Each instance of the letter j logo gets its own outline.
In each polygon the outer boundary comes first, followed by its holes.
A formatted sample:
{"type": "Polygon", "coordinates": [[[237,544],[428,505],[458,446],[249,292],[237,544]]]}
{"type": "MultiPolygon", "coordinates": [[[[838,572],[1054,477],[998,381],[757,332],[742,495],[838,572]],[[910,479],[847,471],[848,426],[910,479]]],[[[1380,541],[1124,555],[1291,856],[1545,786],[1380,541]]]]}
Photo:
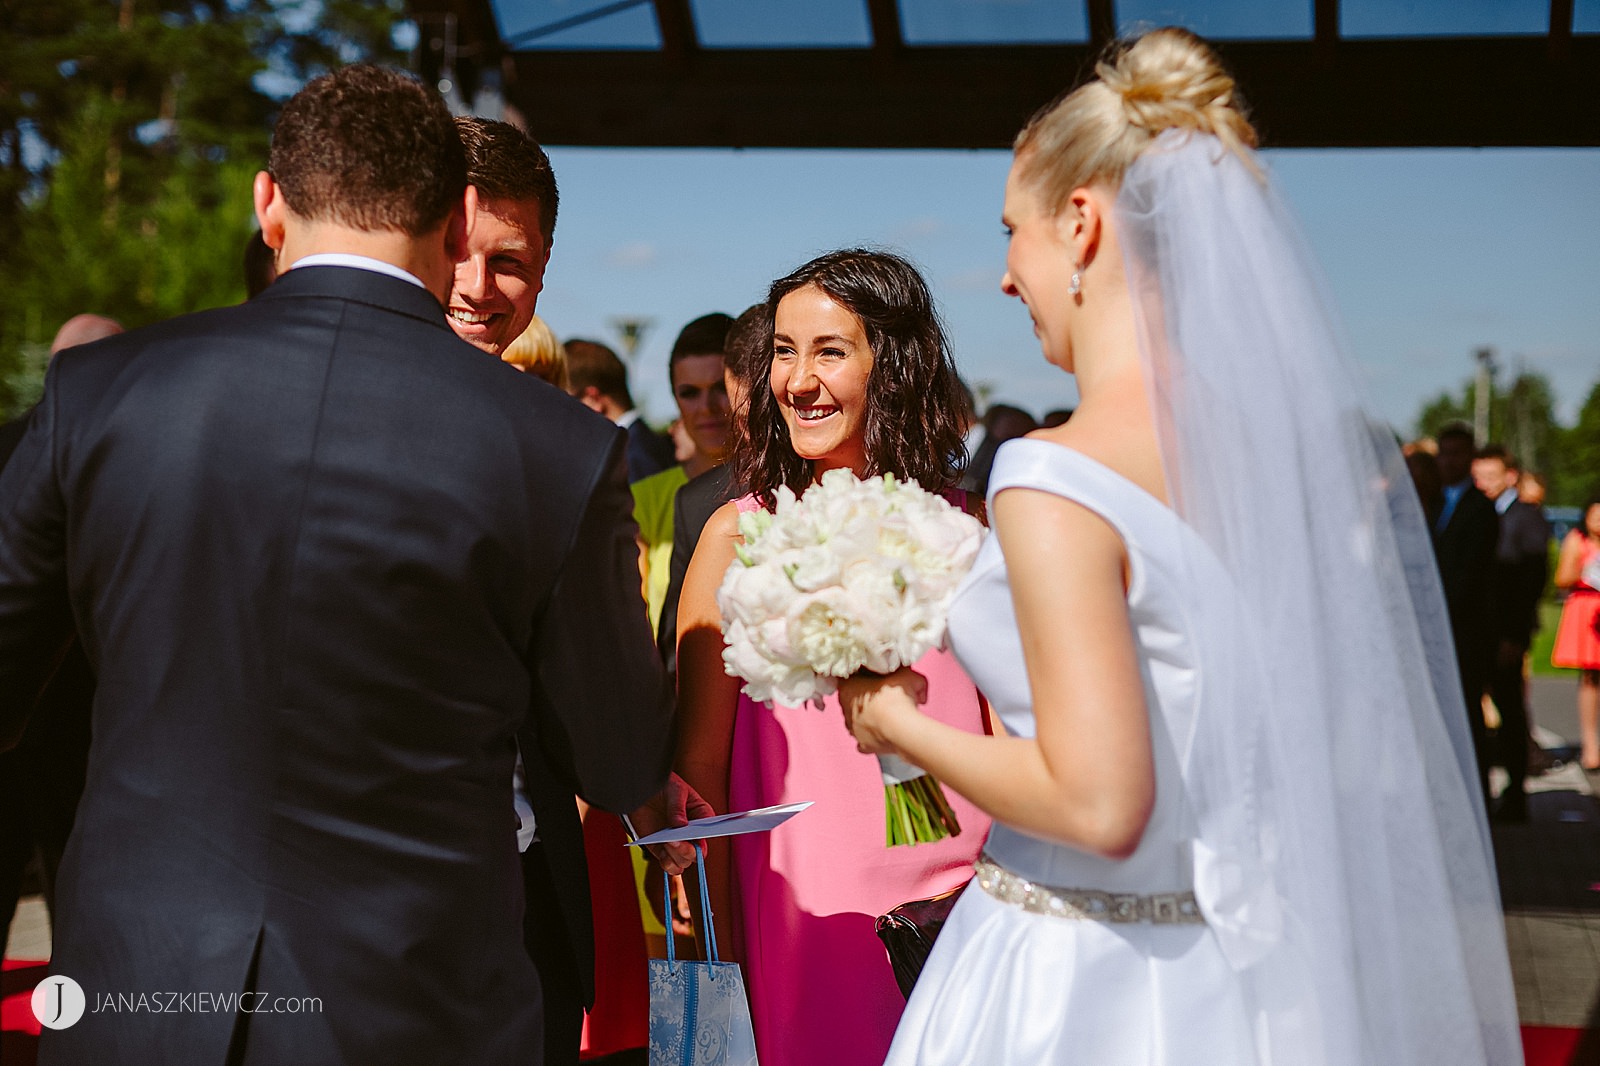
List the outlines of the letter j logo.
{"type": "Polygon", "coordinates": [[[60,975],[53,975],[47,977],[35,987],[31,1001],[32,1012],[42,1026],[52,1029],[66,1029],[78,1022],[84,1014],[86,1006],[86,996],[81,986],[72,978],[60,975]]]}

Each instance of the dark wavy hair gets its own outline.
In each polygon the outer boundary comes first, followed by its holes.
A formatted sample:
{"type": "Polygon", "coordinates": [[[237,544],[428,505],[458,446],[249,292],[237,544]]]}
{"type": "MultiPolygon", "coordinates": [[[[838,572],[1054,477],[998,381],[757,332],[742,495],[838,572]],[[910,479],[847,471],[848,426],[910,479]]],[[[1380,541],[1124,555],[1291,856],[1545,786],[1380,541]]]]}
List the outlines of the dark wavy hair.
{"type": "MultiPolygon", "coordinates": [[[[867,406],[864,433],[868,476],[886,473],[917,481],[926,490],[939,493],[955,484],[966,462],[961,384],[929,290],[918,270],[902,257],[883,251],[848,249],[821,256],[771,284],[766,307],[772,317],[784,296],[812,285],[858,316],[874,356],[867,386],[867,406]]],[[[740,368],[751,385],[748,417],[732,448],[733,479],[770,508],[781,485],[801,494],[813,478],[812,463],[795,453],[778,401],[768,384],[773,351],[771,343],[755,350],[755,365],[740,368]]]]}

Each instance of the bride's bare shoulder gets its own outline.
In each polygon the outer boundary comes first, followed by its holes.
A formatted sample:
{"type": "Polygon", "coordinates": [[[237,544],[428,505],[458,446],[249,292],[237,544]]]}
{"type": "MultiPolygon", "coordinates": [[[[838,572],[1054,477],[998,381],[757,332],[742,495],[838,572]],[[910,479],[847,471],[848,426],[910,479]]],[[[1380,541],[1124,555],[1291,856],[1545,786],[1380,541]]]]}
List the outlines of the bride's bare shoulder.
{"type": "Polygon", "coordinates": [[[1147,410],[1142,403],[1136,406],[1108,404],[1099,406],[1084,405],[1063,425],[1033,431],[1028,438],[1046,441],[1078,452],[1136,484],[1158,499],[1165,501],[1167,496],[1159,449],[1147,410]]]}

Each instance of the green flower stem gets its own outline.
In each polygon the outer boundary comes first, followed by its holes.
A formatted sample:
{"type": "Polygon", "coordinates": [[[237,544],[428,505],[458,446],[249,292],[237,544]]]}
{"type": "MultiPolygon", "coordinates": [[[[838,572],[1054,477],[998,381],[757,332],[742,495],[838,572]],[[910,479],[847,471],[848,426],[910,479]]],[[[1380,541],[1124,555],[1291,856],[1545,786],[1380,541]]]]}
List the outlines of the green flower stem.
{"type": "Polygon", "coordinates": [[[930,775],[924,775],[905,782],[885,786],[886,846],[891,847],[933,842],[961,834],[960,824],[939,783],[930,775]]]}

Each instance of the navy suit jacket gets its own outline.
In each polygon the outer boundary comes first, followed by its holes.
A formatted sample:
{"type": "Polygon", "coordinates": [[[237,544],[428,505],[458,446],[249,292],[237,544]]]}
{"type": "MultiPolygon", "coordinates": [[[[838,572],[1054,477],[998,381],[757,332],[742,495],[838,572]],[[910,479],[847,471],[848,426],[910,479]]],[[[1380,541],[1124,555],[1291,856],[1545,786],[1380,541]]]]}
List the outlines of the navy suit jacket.
{"type": "Polygon", "coordinates": [[[629,482],[637,481],[666,469],[676,463],[673,445],[670,438],[651,429],[641,417],[631,422],[625,430],[628,436],[627,459],[629,482]]]}
{"type": "Polygon", "coordinates": [[[1500,640],[1526,648],[1537,625],[1538,604],[1548,579],[1550,526],[1540,509],[1519,499],[1512,502],[1500,516],[1497,549],[1489,587],[1494,635],[1500,640]]]}
{"type": "Polygon", "coordinates": [[[1499,520],[1492,502],[1476,487],[1469,486],[1462,495],[1444,528],[1435,532],[1434,543],[1460,668],[1464,678],[1473,684],[1485,666],[1485,659],[1492,651],[1490,584],[1498,539],[1499,520]]]}
{"type": "Polygon", "coordinates": [[[331,265],[291,270],[251,303],[182,318],[66,352],[52,362],[42,403],[0,480],[0,747],[15,740],[44,673],[75,627],[99,678],[87,786],[60,874],[54,972],[74,977],[89,995],[164,991],[317,998],[320,1010],[257,1012],[95,1014],[42,1040],[40,1062],[144,1064],[452,1062],[523,1066],[542,1048],[538,977],[522,943],[523,895],[510,790],[516,738],[531,767],[605,810],[629,810],[660,789],[671,756],[672,702],[641,605],[621,431],[556,390],[455,338],[433,296],[401,279],[331,265]]]}

